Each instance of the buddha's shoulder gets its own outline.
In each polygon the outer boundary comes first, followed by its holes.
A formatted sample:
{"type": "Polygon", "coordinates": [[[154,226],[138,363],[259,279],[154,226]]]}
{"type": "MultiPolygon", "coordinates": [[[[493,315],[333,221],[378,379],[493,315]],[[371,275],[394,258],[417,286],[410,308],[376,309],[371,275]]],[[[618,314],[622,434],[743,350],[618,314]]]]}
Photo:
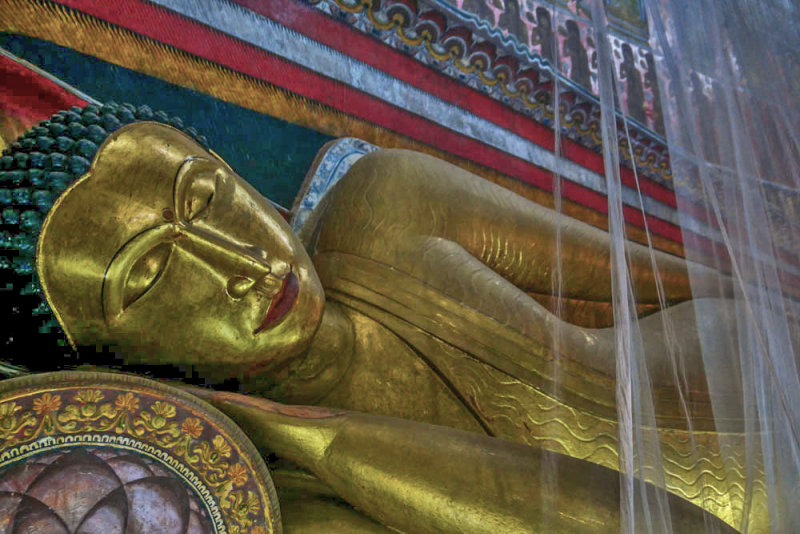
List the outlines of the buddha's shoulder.
{"type": "Polygon", "coordinates": [[[483,181],[479,177],[451,163],[424,153],[402,149],[381,149],[365,155],[358,160],[341,180],[345,184],[349,184],[353,187],[361,187],[368,185],[372,187],[402,191],[426,190],[443,187],[450,188],[475,181],[483,181]]]}
{"type": "Polygon", "coordinates": [[[416,259],[428,236],[443,236],[457,228],[474,226],[471,220],[475,213],[491,214],[497,207],[508,204],[494,201],[503,194],[514,194],[482,178],[441,159],[419,152],[397,149],[381,149],[362,156],[324,196],[313,212],[301,234],[304,242],[318,244],[325,250],[336,250],[353,253],[394,264],[404,255],[411,254],[416,259]]]}
{"type": "Polygon", "coordinates": [[[389,148],[374,151],[364,155],[353,166],[353,168],[364,167],[368,167],[389,168],[397,170],[418,170],[421,168],[441,168],[451,170],[457,172],[467,172],[444,160],[422,152],[404,149],[395,149],[389,148]]]}
{"type": "Polygon", "coordinates": [[[370,226],[368,234],[374,234],[379,230],[389,228],[396,232],[399,228],[413,229],[417,233],[427,233],[431,224],[438,224],[463,210],[467,206],[484,205],[483,200],[495,197],[492,191],[499,186],[448,162],[420,152],[398,149],[382,149],[367,154],[360,158],[325,196],[317,214],[318,219],[334,220],[361,228],[366,221],[370,226]]]}
{"type": "MultiPolygon", "coordinates": [[[[329,189],[313,212],[303,233],[310,234],[309,229],[314,229],[317,236],[326,247],[343,250],[350,250],[350,246],[344,247],[343,242],[356,240],[360,250],[368,241],[384,238],[384,233],[390,231],[395,238],[398,231],[409,230],[430,219],[425,214],[442,211],[438,205],[442,196],[429,193],[431,170],[441,164],[450,165],[430,156],[412,151],[387,149],[373,152],[363,156],[329,189]]],[[[433,182],[440,182],[441,178],[433,178],[433,182]]]]}

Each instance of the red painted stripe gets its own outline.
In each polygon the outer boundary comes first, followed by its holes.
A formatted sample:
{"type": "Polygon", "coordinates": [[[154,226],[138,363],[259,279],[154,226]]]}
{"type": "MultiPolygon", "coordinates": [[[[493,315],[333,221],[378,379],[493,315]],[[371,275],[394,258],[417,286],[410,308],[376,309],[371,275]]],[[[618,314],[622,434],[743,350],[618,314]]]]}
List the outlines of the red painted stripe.
{"type": "MultiPolygon", "coordinates": [[[[552,176],[551,172],[462,135],[335,81],[265,52],[257,48],[157,6],[132,0],[120,0],[116,2],[94,2],[90,0],[60,0],[61,3],[130,30],[264,81],[409,137],[496,170],[548,191],[552,191],[552,176]]],[[[573,183],[565,182],[562,190],[564,197],[602,212],[607,212],[607,200],[604,196],[573,183]]],[[[657,227],[670,239],[680,238],[678,228],[665,222],[672,228],[656,223],[657,227]]]]}
{"type": "Polygon", "coordinates": [[[309,6],[293,0],[232,0],[238,4],[347,55],[416,87],[495,123],[552,151],[554,144],[554,136],[552,130],[533,120],[429,67],[374,38],[352,28],[347,24],[332,18],[309,6]]]}
{"type": "Polygon", "coordinates": [[[4,114],[17,118],[27,127],[46,119],[56,112],[77,105],[84,105],[88,103],[74,95],[55,83],[5,56],[0,55],[0,78],[2,82],[0,86],[0,109],[4,114]]]}
{"type": "MultiPolygon", "coordinates": [[[[345,23],[335,20],[311,7],[292,0],[232,0],[238,4],[315,40],[342,52],[362,62],[455,105],[467,110],[551,151],[554,147],[554,134],[551,129],[483,94],[440,73],[378,40],[352,28],[345,23]]],[[[565,138],[562,142],[562,154],[567,158],[599,174],[604,175],[604,165],[602,155],[565,138]]],[[[672,207],[677,206],[673,191],[645,177],[639,177],[640,187],[643,193],[672,207]]],[[[629,169],[623,166],[621,180],[626,186],[635,188],[634,173],[629,169]]]]}
{"type": "MultiPolygon", "coordinates": [[[[400,79],[444,100],[461,107],[549,150],[553,150],[554,136],[552,130],[539,123],[512,110],[506,106],[432,69],[380,42],[333,19],[308,6],[292,0],[234,0],[239,4],[322,43],[344,52],[354,58],[400,79]]],[[[564,139],[562,143],[562,153],[569,159],[601,175],[605,172],[602,156],[572,141],[564,139]]],[[[640,186],[643,193],[670,206],[675,207],[674,193],[669,189],[642,176],[640,186]]],[[[87,1],[60,0],[65,4],[110,21],[107,17],[113,11],[124,11],[129,18],[137,14],[119,6],[106,6],[105,14],[91,12],[87,7],[87,1]]],[[[631,170],[623,166],[621,177],[624,184],[629,187],[635,187],[635,181],[631,170]]],[[[189,40],[196,41],[202,38],[198,36],[189,40]]],[[[134,31],[142,33],[141,28],[134,31]]]]}

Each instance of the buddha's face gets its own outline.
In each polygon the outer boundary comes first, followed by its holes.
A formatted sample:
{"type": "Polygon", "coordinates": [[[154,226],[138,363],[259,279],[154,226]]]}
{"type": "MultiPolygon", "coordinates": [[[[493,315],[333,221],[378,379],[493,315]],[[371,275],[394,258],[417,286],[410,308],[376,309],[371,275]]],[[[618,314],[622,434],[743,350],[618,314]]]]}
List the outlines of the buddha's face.
{"type": "Polygon", "coordinates": [[[269,366],[306,350],[319,324],[324,301],[321,285],[302,245],[273,205],[220,160],[178,130],[153,123],[140,123],[118,130],[101,146],[89,172],[61,197],[45,221],[40,239],[38,266],[47,297],[68,334],[80,345],[101,344],[118,348],[133,362],[208,365],[236,372],[259,365],[269,366]]]}

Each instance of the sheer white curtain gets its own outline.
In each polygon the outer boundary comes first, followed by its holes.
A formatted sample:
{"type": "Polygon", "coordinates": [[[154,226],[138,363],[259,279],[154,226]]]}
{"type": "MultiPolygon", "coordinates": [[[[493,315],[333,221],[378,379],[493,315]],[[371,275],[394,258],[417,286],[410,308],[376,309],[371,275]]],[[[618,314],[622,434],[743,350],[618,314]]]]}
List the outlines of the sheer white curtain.
{"type": "MultiPolygon", "coordinates": [[[[683,333],[677,332],[669,314],[661,314],[661,323],[685,415],[693,471],[686,477],[715,477],[714,484],[696,484],[705,509],[724,515],[740,532],[800,532],[800,388],[797,360],[800,336],[800,237],[798,233],[800,209],[800,107],[800,4],[787,0],[643,0],[658,78],[686,256],[693,285],[700,284],[698,265],[711,265],[720,271],[718,295],[709,292],[707,275],[703,277],[703,297],[693,300],[700,354],[681,351],[683,333]],[[715,438],[695,427],[691,406],[693,394],[683,375],[688,358],[702,358],[713,412],[715,438]],[[703,217],[711,228],[707,236],[692,233],[688,220],[703,217]]],[[[620,190],[618,128],[633,127],[615,113],[615,95],[622,95],[619,73],[615,71],[603,0],[594,0],[592,14],[597,41],[599,84],[608,190],[617,349],[617,393],[623,532],[672,532],[674,523],[665,496],[669,485],[668,458],[662,453],[647,365],[648,356],[636,312],[636,297],[631,280],[620,190]]]]}

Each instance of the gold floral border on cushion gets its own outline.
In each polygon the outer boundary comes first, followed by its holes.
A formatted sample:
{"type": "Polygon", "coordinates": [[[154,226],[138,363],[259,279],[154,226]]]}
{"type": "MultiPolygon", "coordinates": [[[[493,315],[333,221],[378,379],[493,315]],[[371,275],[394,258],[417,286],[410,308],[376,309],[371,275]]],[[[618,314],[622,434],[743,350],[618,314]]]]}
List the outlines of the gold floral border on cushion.
{"type": "Polygon", "coordinates": [[[21,377],[0,382],[0,470],[16,462],[35,457],[45,452],[80,447],[99,447],[125,450],[154,460],[186,483],[206,508],[215,534],[264,534],[281,532],[279,512],[274,487],[265,465],[255,448],[237,426],[220,412],[203,401],[181,390],[150,380],[122,374],[87,372],[60,372],[21,377]]]}

